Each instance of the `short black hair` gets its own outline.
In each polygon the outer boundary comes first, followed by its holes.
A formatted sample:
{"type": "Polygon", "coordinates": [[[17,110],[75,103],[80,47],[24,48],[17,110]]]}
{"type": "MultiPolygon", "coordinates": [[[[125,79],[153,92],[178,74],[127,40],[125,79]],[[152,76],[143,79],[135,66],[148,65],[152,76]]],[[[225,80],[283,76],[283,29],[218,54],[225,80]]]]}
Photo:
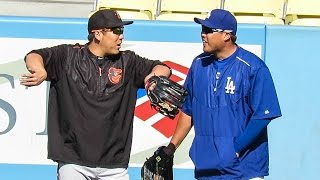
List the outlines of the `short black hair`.
{"type": "Polygon", "coordinates": [[[94,38],[94,34],[93,33],[89,33],[87,37],[88,41],[91,42],[92,42],[94,38]]]}

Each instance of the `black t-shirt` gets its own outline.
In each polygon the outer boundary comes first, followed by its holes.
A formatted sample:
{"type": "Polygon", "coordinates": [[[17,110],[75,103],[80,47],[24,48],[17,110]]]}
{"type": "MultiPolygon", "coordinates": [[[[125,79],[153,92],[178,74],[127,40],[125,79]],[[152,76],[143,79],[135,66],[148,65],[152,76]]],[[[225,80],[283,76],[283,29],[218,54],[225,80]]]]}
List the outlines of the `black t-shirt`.
{"type": "Polygon", "coordinates": [[[102,58],[98,58],[91,53],[87,46],[71,45],[61,45],[53,47],[31,51],[42,56],[48,76],[47,80],[51,82],[50,89],[48,107],[48,158],[53,160],[93,167],[120,168],[128,167],[132,141],[133,122],[134,110],[137,97],[137,90],[144,87],[144,79],[151,71],[154,66],[161,64],[161,61],[154,61],[141,57],[130,51],[121,51],[119,55],[111,57],[102,58]]]}

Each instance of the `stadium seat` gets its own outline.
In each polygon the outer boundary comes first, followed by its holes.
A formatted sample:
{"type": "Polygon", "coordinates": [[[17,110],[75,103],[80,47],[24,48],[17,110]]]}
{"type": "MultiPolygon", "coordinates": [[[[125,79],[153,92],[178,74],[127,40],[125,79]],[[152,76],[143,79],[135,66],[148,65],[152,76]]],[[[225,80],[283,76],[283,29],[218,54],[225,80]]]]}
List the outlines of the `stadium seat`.
{"type": "Polygon", "coordinates": [[[219,0],[162,0],[161,3],[159,14],[160,15],[156,16],[156,20],[160,20],[179,21],[193,21],[194,17],[203,18],[205,18],[209,12],[213,9],[220,8],[221,1],[219,0]]]}
{"type": "Polygon", "coordinates": [[[245,23],[266,24],[284,24],[283,17],[284,0],[224,0],[223,8],[233,13],[237,19],[238,23],[245,23]]]}
{"type": "Polygon", "coordinates": [[[122,19],[126,19],[147,20],[154,20],[155,12],[156,14],[157,4],[157,0],[98,0],[96,5],[96,9],[98,10],[103,9],[113,9],[117,10],[120,15],[122,19]]]}
{"type": "Polygon", "coordinates": [[[294,25],[313,26],[320,26],[320,1],[318,0],[288,0],[287,5],[285,19],[285,23],[288,24],[294,25]]]}
{"type": "Polygon", "coordinates": [[[320,26],[320,18],[300,18],[302,19],[297,19],[291,22],[290,25],[303,26],[320,26]]]}

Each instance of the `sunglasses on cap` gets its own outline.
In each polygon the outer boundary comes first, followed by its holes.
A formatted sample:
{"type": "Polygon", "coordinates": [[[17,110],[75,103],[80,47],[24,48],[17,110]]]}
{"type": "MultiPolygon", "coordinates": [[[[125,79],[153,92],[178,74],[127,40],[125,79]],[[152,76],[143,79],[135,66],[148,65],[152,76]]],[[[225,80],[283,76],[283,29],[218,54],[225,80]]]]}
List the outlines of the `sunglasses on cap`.
{"type": "Polygon", "coordinates": [[[205,34],[207,34],[217,32],[223,32],[230,33],[233,31],[231,30],[226,30],[218,29],[212,28],[214,29],[210,28],[207,28],[209,27],[202,26],[202,31],[201,32],[205,34]]]}
{"type": "MultiPolygon", "coordinates": [[[[106,29],[106,28],[101,30],[104,32],[111,32],[109,31],[113,32],[113,34],[119,35],[123,34],[124,30],[124,27],[113,27],[115,28],[106,29]]],[[[94,30],[91,32],[95,32],[100,30],[94,30]]]]}

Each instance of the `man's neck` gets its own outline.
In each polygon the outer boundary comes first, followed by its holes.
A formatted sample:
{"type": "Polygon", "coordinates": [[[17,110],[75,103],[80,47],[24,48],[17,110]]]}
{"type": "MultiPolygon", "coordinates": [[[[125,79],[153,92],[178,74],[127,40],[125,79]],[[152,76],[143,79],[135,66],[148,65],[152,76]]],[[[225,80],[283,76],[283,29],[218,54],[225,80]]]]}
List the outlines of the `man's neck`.
{"type": "Polygon", "coordinates": [[[225,46],[223,50],[216,54],[216,57],[220,60],[226,59],[227,58],[231,56],[237,49],[237,45],[236,44],[233,44],[225,46]]]}
{"type": "Polygon", "coordinates": [[[89,49],[91,53],[98,57],[102,57],[106,56],[102,50],[100,49],[98,45],[94,43],[90,43],[88,46],[89,49]]]}

